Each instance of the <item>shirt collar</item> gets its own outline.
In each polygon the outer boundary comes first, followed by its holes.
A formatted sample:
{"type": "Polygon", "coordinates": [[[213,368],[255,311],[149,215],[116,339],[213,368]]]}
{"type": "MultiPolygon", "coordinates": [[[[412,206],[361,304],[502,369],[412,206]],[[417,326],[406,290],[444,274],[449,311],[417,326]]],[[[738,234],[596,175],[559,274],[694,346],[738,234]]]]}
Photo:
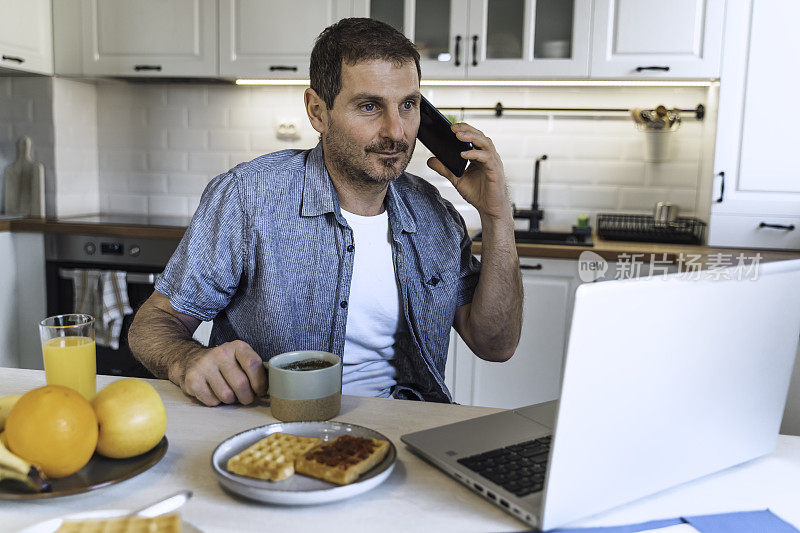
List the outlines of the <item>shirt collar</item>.
{"type": "MultiPolygon", "coordinates": [[[[306,160],[300,214],[309,217],[330,213],[340,216],[340,207],[338,197],[324,162],[322,145],[320,141],[315,148],[310,151],[306,160]]],[[[389,183],[385,202],[387,207],[390,223],[393,228],[399,228],[408,233],[416,233],[416,224],[406,203],[402,196],[396,191],[396,180],[389,183]]]]}
{"type": "Polygon", "coordinates": [[[310,151],[306,160],[300,215],[309,217],[321,215],[327,213],[339,213],[338,198],[324,163],[322,145],[320,141],[315,148],[310,151]]]}
{"type": "Polygon", "coordinates": [[[390,220],[396,216],[395,227],[397,227],[397,222],[404,232],[408,233],[416,233],[416,224],[412,215],[403,197],[397,191],[396,180],[390,182],[387,189],[386,200],[387,209],[389,213],[390,220]]]}

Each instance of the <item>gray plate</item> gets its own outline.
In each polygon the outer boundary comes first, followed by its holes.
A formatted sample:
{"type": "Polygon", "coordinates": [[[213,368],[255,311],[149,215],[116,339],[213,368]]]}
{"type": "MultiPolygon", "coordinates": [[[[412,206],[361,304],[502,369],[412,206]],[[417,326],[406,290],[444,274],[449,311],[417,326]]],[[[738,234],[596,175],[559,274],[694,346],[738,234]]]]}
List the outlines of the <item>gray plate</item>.
{"type": "Polygon", "coordinates": [[[263,502],[286,505],[311,505],[341,500],[370,490],[384,481],[392,472],[396,459],[396,449],[389,439],[380,433],[365,427],[343,423],[327,421],[328,422],[304,422],[276,423],[251,429],[233,436],[221,443],[212,454],[211,461],[212,467],[221,485],[230,491],[245,497],[263,502]],[[335,484],[298,474],[294,475],[287,479],[275,482],[255,479],[237,475],[227,471],[226,467],[228,459],[265,437],[276,432],[291,434],[296,436],[320,438],[324,443],[330,441],[341,435],[350,435],[388,441],[390,445],[387,455],[381,462],[349,485],[340,486],[335,484]]]}
{"type": "Polygon", "coordinates": [[[168,449],[168,442],[165,436],[153,449],[141,455],[126,459],[111,459],[95,454],[86,466],[74,474],[60,479],[51,480],[52,492],[37,493],[23,492],[15,489],[11,484],[0,483],[0,499],[14,500],[52,498],[82,493],[108,486],[131,478],[147,470],[159,462],[168,449]]]}

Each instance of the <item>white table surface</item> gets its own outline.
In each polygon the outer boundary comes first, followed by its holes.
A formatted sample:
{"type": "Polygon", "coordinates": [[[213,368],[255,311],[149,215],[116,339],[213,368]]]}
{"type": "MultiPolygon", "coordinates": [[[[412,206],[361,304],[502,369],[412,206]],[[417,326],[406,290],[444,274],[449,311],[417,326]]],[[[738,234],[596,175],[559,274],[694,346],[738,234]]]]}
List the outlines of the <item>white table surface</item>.
{"type": "MultiPolygon", "coordinates": [[[[187,398],[177,387],[167,381],[151,380],[167,408],[169,451],[158,465],[130,480],[89,493],[53,499],[0,502],[0,531],[13,531],[45,519],[76,512],[100,509],[133,509],[182,489],[191,489],[195,496],[181,509],[182,519],[203,531],[421,531],[525,531],[527,526],[412,454],[399,439],[404,433],[492,413],[498,409],[396,400],[343,396],[341,413],[335,420],[366,426],[387,435],[399,451],[396,467],[387,481],[370,492],[348,500],[312,507],[279,507],[234,497],[219,486],[210,465],[210,455],[221,440],[246,429],[275,422],[266,405],[205,407],[187,398]]],[[[578,526],[623,524],[676,516],[769,508],[795,526],[800,526],[800,437],[780,436],[776,453],[570,525],[578,526]]],[[[43,371],[1,368],[0,373],[0,396],[23,392],[45,384],[43,371]]],[[[99,376],[98,389],[116,378],[99,376]]]]}

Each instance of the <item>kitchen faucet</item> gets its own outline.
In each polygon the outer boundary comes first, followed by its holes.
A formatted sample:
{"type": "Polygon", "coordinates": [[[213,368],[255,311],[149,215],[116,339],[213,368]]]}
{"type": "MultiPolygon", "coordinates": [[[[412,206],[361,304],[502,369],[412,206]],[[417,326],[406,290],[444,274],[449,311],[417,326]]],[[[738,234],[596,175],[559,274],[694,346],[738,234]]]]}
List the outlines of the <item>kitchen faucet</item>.
{"type": "Polygon", "coordinates": [[[526,219],[529,221],[529,226],[528,231],[535,232],[540,232],[540,222],[543,218],[544,212],[539,206],[538,198],[539,194],[539,177],[541,161],[547,160],[548,156],[544,154],[535,160],[532,200],[531,209],[518,209],[512,203],[513,214],[513,218],[526,219]]]}

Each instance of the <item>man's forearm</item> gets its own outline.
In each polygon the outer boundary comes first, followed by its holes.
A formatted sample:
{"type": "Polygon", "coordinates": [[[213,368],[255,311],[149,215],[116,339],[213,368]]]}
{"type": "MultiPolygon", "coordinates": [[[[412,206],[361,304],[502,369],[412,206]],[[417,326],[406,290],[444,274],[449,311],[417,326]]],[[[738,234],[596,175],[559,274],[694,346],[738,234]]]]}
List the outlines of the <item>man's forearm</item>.
{"type": "Polygon", "coordinates": [[[500,360],[505,360],[512,356],[520,337],[522,314],[522,299],[523,295],[519,263],[514,236],[513,219],[510,215],[501,219],[482,217],[482,230],[481,275],[473,297],[468,320],[468,328],[471,333],[473,343],[479,354],[485,358],[500,360]]]}
{"type": "Polygon", "coordinates": [[[192,338],[192,331],[178,318],[148,301],[139,309],[128,333],[129,345],[133,354],[146,368],[158,378],[169,379],[180,386],[188,363],[197,358],[206,348],[201,344],[192,338]]]}

